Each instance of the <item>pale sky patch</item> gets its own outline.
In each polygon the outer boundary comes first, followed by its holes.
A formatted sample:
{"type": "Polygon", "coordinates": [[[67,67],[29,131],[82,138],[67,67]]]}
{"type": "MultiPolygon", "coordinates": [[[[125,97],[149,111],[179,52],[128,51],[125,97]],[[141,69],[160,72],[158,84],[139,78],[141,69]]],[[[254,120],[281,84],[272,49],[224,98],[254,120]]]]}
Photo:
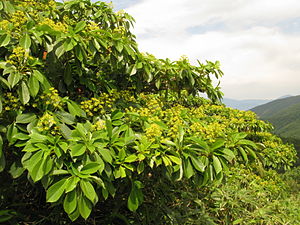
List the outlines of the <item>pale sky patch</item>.
{"type": "Polygon", "coordinates": [[[221,80],[222,90],[227,98],[244,99],[270,99],[289,94],[294,95],[300,94],[300,0],[294,0],[175,0],[116,0],[112,2],[117,6],[121,4],[125,10],[135,18],[136,22],[133,32],[137,35],[137,41],[141,51],[149,52],[160,58],[178,59],[182,55],[187,55],[194,64],[198,58],[202,62],[220,60],[225,75],[221,80]]]}

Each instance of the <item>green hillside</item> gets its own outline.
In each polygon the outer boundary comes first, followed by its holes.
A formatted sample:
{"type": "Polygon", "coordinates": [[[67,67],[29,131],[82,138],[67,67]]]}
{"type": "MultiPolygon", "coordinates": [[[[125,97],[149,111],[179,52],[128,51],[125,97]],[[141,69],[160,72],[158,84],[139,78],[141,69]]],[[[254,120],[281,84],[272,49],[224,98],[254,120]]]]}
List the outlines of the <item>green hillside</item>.
{"type": "Polygon", "coordinates": [[[263,105],[258,106],[252,109],[251,110],[258,114],[261,119],[266,120],[273,124],[275,129],[274,132],[282,137],[296,139],[300,139],[300,96],[295,96],[276,100],[263,105]]]}

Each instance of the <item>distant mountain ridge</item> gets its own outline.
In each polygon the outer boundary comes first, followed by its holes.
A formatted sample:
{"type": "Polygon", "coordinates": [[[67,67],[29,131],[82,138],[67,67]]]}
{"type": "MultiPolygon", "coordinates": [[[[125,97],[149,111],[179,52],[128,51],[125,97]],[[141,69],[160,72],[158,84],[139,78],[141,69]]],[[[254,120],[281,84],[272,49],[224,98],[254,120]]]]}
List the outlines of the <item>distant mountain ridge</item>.
{"type": "Polygon", "coordinates": [[[229,107],[241,110],[248,110],[253,108],[259,105],[265,104],[266,103],[271,101],[273,100],[261,99],[253,99],[237,100],[228,98],[224,98],[222,102],[228,107],[229,107]]]}
{"type": "Polygon", "coordinates": [[[273,124],[275,129],[274,132],[282,137],[287,138],[300,140],[300,95],[296,96],[288,97],[278,99],[262,105],[253,108],[251,111],[255,112],[259,117],[260,119],[268,121],[273,124]]]}

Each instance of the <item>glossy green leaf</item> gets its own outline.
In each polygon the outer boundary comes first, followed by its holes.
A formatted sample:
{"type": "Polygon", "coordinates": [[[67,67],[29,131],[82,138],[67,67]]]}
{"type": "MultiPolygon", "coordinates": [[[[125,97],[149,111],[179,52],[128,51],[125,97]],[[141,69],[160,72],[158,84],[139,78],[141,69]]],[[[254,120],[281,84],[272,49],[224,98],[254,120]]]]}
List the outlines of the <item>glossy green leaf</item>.
{"type": "Polygon", "coordinates": [[[194,175],[194,171],[191,163],[189,159],[185,159],[184,162],[184,173],[185,177],[189,179],[191,177],[194,175]]]}
{"type": "Polygon", "coordinates": [[[22,38],[21,36],[20,42],[20,46],[24,48],[25,49],[29,49],[31,45],[31,39],[28,33],[26,33],[22,38]]]}
{"type": "Polygon", "coordinates": [[[68,109],[71,114],[75,116],[87,117],[86,116],[86,115],[84,111],[77,105],[78,104],[72,101],[68,101],[70,102],[67,102],[68,109]]]}
{"type": "Polygon", "coordinates": [[[80,215],[85,219],[87,219],[89,216],[92,210],[92,204],[86,197],[82,196],[79,197],[78,206],[80,215]]]}
{"type": "Polygon", "coordinates": [[[103,149],[99,150],[99,152],[100,154],[106,162],[111,163],[112,163],[113,158],[112,157],[111,152],[107,149],[103,149]]]}
{"type": "Polygon", "coordinates": [[[12,74],[11,72],[7,79],[8,83],[12,89],[19,81],[20,81],[21,77],[20,73],[16,72],[13,72],[12,74]]]}
{"type": "Polygon", "coordinates": [[[63,205],[64,209],[66,213],[71,214],[76,209],[77,203],[77,195],[76,190],[74,190],[66,194],[63,205]]]}
{"type": "Polygon", "coordinates": [[[191,157],[191,160],[192,164],[196,170],[201,171],[199,172],[204,172],[206,166],[204,165],[200,159],[195,157],[191,157]]]}
{"type": "Polygon", "coordinates": [[[85,28],[86,24],[86,22],[85,21],[81,21],[77,23],[75,28],[74,31],[76,33],[80,32],[81,31],[85,28]]]}
{"type": "Polygon", "coordinates": [[[66,183],[66,179],[62,179],[60,180],[52,185],[52,187],[51,185],[47,191],[46,196],[47,203],[48,202],[56,202],[63,194],[65,190],[66,183]]]}
{"type": "Polygon", "coordinates": [[[25,104],[29,102],[30,98],[30,94],[27,86],[25,82],[23,80],[21,84],[20,98],[22,103],[25,104]]]}
{"type": "Polygon", "coordinates": [[[92,202],[94,202],[96,198],[96,193],[94,188],[92,184],[88,181],[84,179],[83,179],[81,180],[80,181],[80,186],[82,191],[87,198],[92,202]]]}
{"type": "Polygon", "coordinates": [[[217,175],[219,173],[222,171],[222,166],[220,160],[218,159],[219,158],[213,155],[213,166],[217,175]]]}
{"type": "Polygon", "coordinates": [[[76,145],[72,145],[70,146],[71,152],[72,157],[80,156],[80,155],[84,154],[86,150],[86,146],[83,144],[74,144],[76,145]]]}
{"type": "Polygon", "coordinates": [[[71,176],[73,177],[68,178],[66,182],[65,192],[67,193],[74,190],[75,189],[77,185],[80,180],[81,179],[75,176],[71,176]]]}
{"type": "Polygon", "coordinates": [[[1,36],[0,39],[0,47],[4,47],[8,45],[9,44],[11,39],[11,35],[7,34],[5,34],[1,36]]]}
{"type": "Polygon", "coordinates": [[[40,86],[39,88],[39,82],[37,78],[35,76],[31,75],[29,79],[28,85],[30,93],[32,97],[36,97],[37,93],[38,94],[40,86]]]}
{"type": "Polygon", "coordinates": [[[82,168],[80,172],[80,173],[85,174],[92,174],[98,171],[101,167],[102,166],[98,163],[90,163],[88,164],[83,167],[82,168]]]}
{"type": "Polygon", "coordinates": [[[16,117],[16,123],[25,124],[32,122],[36,119],[36,115],[33,113],[23,113],[25,114],[21,114],[16,117]]]}

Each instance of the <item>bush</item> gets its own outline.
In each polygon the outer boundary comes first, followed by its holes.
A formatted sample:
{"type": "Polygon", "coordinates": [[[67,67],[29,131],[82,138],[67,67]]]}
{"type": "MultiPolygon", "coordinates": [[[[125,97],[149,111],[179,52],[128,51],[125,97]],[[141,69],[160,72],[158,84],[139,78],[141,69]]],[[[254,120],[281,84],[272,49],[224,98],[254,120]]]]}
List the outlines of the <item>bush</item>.
{"type": "MultiPolygon", "coordinates": [[[[1,122],[0,151],[1,191],[4,204],[0,205],[0,221],[65,224],[70,220],[82,223],[81,217],[91,223],[95,220],[105,223],[148,224],[159,223],[182,224],[205,223],[213,225],[215,218],[211,218],[202,200],[205,196],[199,194],[199,187],[204,189],[210,185],[221,185],[231,167],[242,164],[248,165],[252,168],[287,169],[295,162],[295,150],[292,146],[283,144],[281,140],[268,132],[272,126],[256,119],[255,114],[226,108],[216,103],[222,96],[219,86],[213,87],[211,76],[222,77],[219,62],[193,65],[184,57],[176,61],[157,59],[153,55],[140,53],[130,29],[133,19],[126,13],[113,11],[107,3],[74,0],[63,3],[51,1],[29,1],[0,1],[1,20],[0,25],[0,118],[1,122]],[[211,101],[197,97],[200,91],[206,93],[211,101]]],[[[236,214],[229,215],[231,222],[236,214]]]]}

